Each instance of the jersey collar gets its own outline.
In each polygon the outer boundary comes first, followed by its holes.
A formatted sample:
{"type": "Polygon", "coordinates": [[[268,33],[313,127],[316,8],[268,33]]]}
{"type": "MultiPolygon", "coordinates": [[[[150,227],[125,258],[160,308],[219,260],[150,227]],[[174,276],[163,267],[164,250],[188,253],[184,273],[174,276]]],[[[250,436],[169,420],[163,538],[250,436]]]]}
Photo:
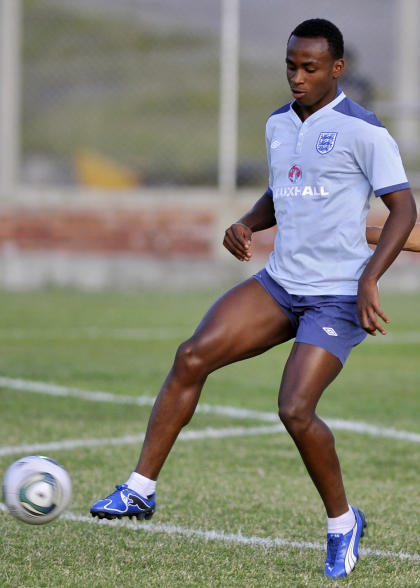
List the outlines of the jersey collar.
{"type": "Polygon", "coordinates": [[[292,119],[299,127],[303,124],[311,124],[323,116],[331,110],[341,102],[346,96],[344,92],[339,88],[338,88],[336,96],[333,100],[317,111],[311,115],[303,122],[299,117],[295,111],[293,107],[295,100],[290,103],[290,108],[289,112],[292,119]]]}

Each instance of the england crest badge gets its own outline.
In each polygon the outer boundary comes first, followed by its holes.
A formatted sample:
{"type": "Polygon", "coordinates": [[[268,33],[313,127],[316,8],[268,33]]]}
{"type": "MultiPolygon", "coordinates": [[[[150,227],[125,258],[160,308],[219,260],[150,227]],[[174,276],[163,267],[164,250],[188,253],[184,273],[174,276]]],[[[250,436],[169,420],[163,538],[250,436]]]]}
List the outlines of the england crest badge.
{"type": "Polygon", "coordinates": [[[321,154],[326,154],[332,151],[335,145],[336,139],[338,132],[321,132],[318,139],[316,147],[317,151],[321,154]]]}

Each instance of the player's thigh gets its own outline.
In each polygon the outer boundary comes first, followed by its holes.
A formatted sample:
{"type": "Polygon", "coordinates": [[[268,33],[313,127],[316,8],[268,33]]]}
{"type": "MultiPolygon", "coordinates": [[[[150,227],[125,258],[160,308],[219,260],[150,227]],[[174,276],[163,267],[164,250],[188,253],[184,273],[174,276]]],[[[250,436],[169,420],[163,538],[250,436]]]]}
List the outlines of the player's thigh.
{"type": "Polygon", "coordinates": [[[323,392],[341,371],[343,365],[338,358],[324,348],[309,344],[295,342],[285,366],[279,393],[279,411],[298,416],[305,416],[314,412],[317,404],[323,392]]]}
{"type": "Polygon", "coordinates": [[[231,289],[218,299],[206,314],[190,340],[195,354],[200,356],[208,365],[210,371],[236,361],[257,355],[268,349],[293,337],[295,332],[287,316],[279,305],[254,278],[250,278],[231,289]]]}

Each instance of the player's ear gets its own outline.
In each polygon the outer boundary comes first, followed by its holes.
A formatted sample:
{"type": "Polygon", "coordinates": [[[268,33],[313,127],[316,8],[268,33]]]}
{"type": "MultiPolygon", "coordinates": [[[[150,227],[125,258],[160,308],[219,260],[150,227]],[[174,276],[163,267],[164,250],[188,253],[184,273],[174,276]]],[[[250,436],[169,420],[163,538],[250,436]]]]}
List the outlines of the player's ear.
{"type": "Polygon", "coordinates": [[[333,70],[333,77],[334,79],[338,79],[343,73],[345,68],[345,63],[343,58],[341,58],[334,61],[333,70]]]}

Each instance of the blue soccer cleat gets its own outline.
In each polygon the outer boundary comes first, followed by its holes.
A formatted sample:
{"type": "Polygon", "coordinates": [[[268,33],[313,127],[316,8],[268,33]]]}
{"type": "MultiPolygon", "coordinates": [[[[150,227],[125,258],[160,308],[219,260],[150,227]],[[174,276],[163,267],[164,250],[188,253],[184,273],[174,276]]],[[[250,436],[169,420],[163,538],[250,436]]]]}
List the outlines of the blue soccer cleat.
{"type": "Polygon", "coordinates": [[[345,534],[341,534],[331,533],[327,534],[327,555],[325,565],[325,575],[331,578],[336,578],[348,575],[355,567],[358,557],[358,547],[360,539],[364,534],[364,529],[367,525],[364,514],[355,507],[351,507],[355,515],[356,521],[352,530],[345,534]]]}
{"type": "Polygon", "coordinates": [[[125,517],[141,519],[150,519],[155,511],[156,506],[154,493],[146,498],[131,490],[126,484],[116,485],[116,490],[106,498],[98,501],[91,507],[90,512],[93,517],[112,519],[125,517]]]}

